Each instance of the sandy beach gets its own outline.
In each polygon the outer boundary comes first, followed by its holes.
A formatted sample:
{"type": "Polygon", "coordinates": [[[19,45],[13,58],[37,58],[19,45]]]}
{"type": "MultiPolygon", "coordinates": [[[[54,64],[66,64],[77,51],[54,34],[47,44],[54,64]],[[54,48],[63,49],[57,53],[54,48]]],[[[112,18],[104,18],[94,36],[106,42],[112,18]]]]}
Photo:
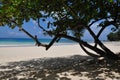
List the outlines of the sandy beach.
{"type": "Polygon", "coordinates": [[[71,45],[67,44],[69,45],[55,45],[51,47],[47,52],[44,47],[30,46],[25,47],[27,46],[20,47],[19,46],[17,47],[0,47],[0,63],[9,62],[17,61],[26,60],[37,58],[41,58],[56,57],[65,57],[75,55],[87,55],[84,53],[85,52],[81,50],[79,45],[75,44],[71,45]]]}
{"type": "MultiPolygon", "coordinates": [[[[53,45],[47,52],[44,47],[30,46],[4,46],[0,47],[0,63],[11,62],[16,61],[27,60],[37,58],[57,57],[64,57],[76,55],[82,55],[87,56],[87,54],[82,50],[78,44],[64,44],[60,45],[53,45]]],[[[105,42],[105,45],[114,52],[116,52],[114,53],[120,52],[120,42],[105,42]]]]}
{"type": "MultiPolygon", "coordinates": [[[[65,44],[60,45],[53,45],[47,52],[44,47],[30,46],[1,46],[0,49],[0,79],[3,80],[114,80],[119,80],[120,78],[120,63],[118,62],[110,64],[104,63],[104,61],[100,62],[93,59],[86,54],[84,52],[80,47],[78,44],[65,44]]],[[[120,52],[120,42],[105,42],[105,45],[110,49],[116,53],[120,52]]]]}

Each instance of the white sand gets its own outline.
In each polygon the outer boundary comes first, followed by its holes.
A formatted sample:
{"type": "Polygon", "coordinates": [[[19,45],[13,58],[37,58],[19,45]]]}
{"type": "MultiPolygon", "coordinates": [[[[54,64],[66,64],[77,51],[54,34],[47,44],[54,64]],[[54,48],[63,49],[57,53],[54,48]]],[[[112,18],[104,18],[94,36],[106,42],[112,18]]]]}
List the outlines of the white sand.
{"type": "MultiPolygon", "coordinates": [[[[55,45],[51,47],[47,52],[44,47],[30,46],[32,47],[0,47],[0,63],[10,62],[17,61],[32,59],[37,58],[52,57],[63,57],[75,55],[80,55],[87,56],[87,54],[85,54],[83,50],[82,50],[78,44],[73,44],[69,45],[55,45]]],[[[115,42],[109,43],[111,42],[107,42],[104,44],[112,50],[112,51],[116,52],[120,52],[120,42],[115,42]]]]}

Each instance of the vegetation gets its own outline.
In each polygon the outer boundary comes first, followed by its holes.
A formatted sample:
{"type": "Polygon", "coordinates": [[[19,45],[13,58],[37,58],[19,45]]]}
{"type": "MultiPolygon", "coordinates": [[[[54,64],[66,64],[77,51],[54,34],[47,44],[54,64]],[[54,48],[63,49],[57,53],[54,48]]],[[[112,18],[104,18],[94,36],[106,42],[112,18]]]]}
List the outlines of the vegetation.
{"type": "Polygon", "coordinates": [[[55,42],[60,40],[61,38],[65,38],[70,39],[79,43],[81,48],[89,55],[95,57],[95,58],[104,57],[110,59],[115,59],[113,60],[120,59],[120,58],[105,46],[99,39],[99,37],[101,34],[105,29],[106,28],[110,26],[108,25],[113,25],[114,27],[118,29],[120,25],[120,0],[0,0],[0,26],[4,26],[7,25],[11,27],[9,28],[19,27],[21,31],[25,32],[28,35],[35,40],[38,45],[38,46],[42,46],[46,47],[46,50],[50,48],[55,42]],[[38,24],[38,27],[43,30],[43,33],[52,36],[54,36],[53,40],[48,45],[40,43],[37,38],[33,36],[22,27],[25,21],[26,22],[30,21],[30,19],[31,19],[35,20],[38,24]],[[81,39],[81,37],[84,32],[84,30],[88,30],[90,34],[94,39],[95,45],[93,46],[86,42],[81,39]],[[96,23],[98,23],[98,25],[93,27],[101,27],[101,28],[98,32],[98,34],[95,34],[93,30],[92,32],[91,26],[95,24],[96,23]],[[89,52],[86,48],[88,48],[94,51],[96,53],[93,53],[89,52]],[[43,26],[39,23],[46,22],[47,26],[43,26]],[[48,20],[48,18],[52,18],[54,20],[48,20]],[[100,47],[100,48],[98,47],[99,45],[100,47]]]}
{"type": "Polygon", "coordinates": [[[113,33],[112,31],[107,37],[108,37],[108,40],[113,41],[120,41],[120,30],[118,30],[118,31],[113,33]]]}

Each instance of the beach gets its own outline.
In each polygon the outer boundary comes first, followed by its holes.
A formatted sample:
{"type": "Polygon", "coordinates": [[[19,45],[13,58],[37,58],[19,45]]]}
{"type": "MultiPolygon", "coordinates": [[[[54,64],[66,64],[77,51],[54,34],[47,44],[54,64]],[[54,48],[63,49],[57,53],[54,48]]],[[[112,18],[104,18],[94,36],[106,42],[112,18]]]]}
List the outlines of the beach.
{"type": "Polygon", "coordinates": [[[71,45],[67,44],[69,45],[53,45],[50,49],[46,51],[44,47],[30,46],[23,46],[21,47],[17,46],[13,47],[15,46],[11,47],[0,47],[0,63],[9,62],[17,61],[28,60],[36,58],[40,58],[55,57],[65,57],[75,55],[87,55],[84,53],[85,52],[81,50],[79,45],[75,44],[69,44],[71,45]]]}
{"type": "MultiPolygon", "coordinates": [[[[71,44],[67,43],[69,44],[63,44],[59,45],[61,44],[56,45],[58,44],[53,45],[50,49],[46,51],[44,47],[30,46],[18,46],[20,45],[14,46],[4,46],[0,47],[0,63],[8,62],[19,61],[32,59],[36,58],[40,58],[55,57],[65,57],[69,56],[78,55],[89,56],[80,48],[79,44],[75,43],[76,44],[71,44]]],[[[120,52],[120,42],[105,42],[105,45],[111,50],[116,53],[119,52],[120,52]]],[[[91,44],[93,44],[92,42],[91,44]]]]}
{"type": "MultiPolygon", "coordinates": [[[[114,68],[113,65],[115,65],[117,64],[113,64],[108,66],[103,63],[104,62],[100,63],[99,62],[94,60],[89,56],[80,48],[79,44],[74,43],[76,44],[71,43],[73,44],[61,44],[63,45],[57,44],[53,45],[47,52],[44,47],[30,46],[1,46],[0,49],[0,76],[1,74],[0,79],[3,80],[9,79],[14,80],[55,80],[99,80],[97,79],[104,80],[114,80],[112,79],[119,80],[120,78],[120,68],[119,70],[120,66],[118,63],[117,66],[118,71],[113,71],[116,70],[116,66],[114,68]],[[112,70],[111,68],[112,67],[112,70]],[[109,75],[110,74],[112,75],[109,75]]],[[[111,50],[116,53],[120,52],[120,42],[104,42],[105,45],[111,50]]],[[[93,45],[93,43],[90,44],[93,45]]]]}

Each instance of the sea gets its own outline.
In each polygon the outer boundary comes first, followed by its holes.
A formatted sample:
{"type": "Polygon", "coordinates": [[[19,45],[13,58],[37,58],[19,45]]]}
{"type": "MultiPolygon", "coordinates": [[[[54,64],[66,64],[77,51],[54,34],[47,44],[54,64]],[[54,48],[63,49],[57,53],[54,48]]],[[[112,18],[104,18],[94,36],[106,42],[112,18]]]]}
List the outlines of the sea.
{"type": "MultiPolygon", "coordinates": [[[[35,43],[37,43],[33,40],[29,38],[0,38],[0,47],[6,47],[10,46],[8,47],[13,46],[35,46],[35,43]]],[[[67,45],[72,44],[76,44],[76,42],[66,39],[59,39],[61,40],[57,43],[56,41],[55,45],[56,44],[59,45],[57,44],[61,45],[66,44],[67,45]]],[[[42,38],[44,39],[39,39],[40,42],[44,44],[48,44],[53,40],[51,39],[50,39],[46,38],[48,39],[42,38]]]]}

